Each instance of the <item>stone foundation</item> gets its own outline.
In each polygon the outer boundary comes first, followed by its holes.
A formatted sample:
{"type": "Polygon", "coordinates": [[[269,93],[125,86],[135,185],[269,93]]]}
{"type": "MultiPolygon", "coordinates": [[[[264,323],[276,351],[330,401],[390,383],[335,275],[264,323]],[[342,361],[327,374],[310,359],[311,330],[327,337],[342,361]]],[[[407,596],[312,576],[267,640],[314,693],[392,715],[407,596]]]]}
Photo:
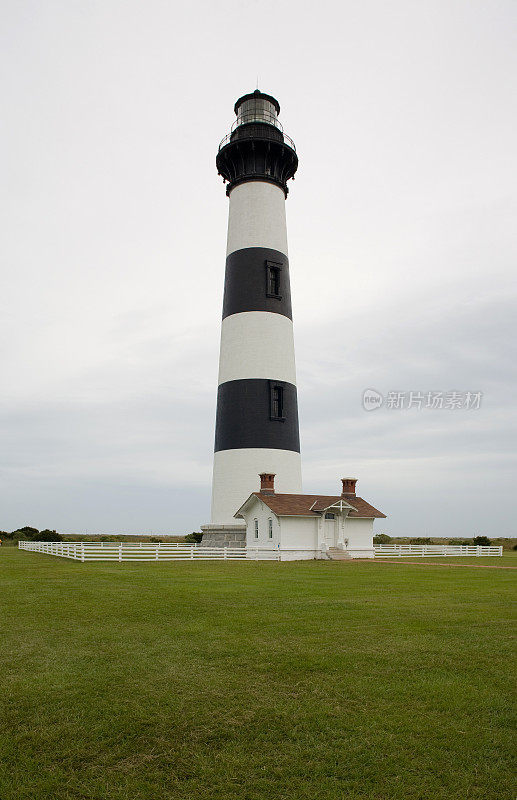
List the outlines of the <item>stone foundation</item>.
{"type": "Polygon", "coordinates": [[[203,533],[203,537],[199,547],[246,547],[246,527],[241,524],[230,524],[224,525],[209,524],[200,526],[203,533]]]}

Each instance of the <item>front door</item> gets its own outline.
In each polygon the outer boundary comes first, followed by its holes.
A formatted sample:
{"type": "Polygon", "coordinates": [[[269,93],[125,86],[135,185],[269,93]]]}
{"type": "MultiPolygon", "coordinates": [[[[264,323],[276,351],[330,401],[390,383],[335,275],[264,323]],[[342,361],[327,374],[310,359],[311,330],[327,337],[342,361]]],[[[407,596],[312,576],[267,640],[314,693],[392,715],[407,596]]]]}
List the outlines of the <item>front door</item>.
{"type": "Polygon", "coordinates": [[[328,547],[335,547],[337,542],[337,519],[335,514],[330,512],[325,512],[324,524],[325,542],[328,547]]]}

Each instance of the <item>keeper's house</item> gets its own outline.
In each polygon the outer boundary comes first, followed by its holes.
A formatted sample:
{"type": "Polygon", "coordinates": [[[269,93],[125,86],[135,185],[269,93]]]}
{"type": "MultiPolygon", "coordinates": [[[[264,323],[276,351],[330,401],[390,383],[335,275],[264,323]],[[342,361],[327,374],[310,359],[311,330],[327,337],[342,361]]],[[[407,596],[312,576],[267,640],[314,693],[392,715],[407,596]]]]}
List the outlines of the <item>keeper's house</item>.
{"type": "Polygon", "coordinates": [[[373,558],[373,524],[375,518],[386,518],[384,514],[356,495],[356,478],[342,478],[342,494],[335,496],[296,494],[277,494],[274,488],[274,474],[262,473],[260,491],[251,494],[234,516],[246,522],[246,547],[257,548],[257,558],[275,558],[274,551],[282,550],[282,560],[325,558],[337,559],[352,558],[373,558]]]}

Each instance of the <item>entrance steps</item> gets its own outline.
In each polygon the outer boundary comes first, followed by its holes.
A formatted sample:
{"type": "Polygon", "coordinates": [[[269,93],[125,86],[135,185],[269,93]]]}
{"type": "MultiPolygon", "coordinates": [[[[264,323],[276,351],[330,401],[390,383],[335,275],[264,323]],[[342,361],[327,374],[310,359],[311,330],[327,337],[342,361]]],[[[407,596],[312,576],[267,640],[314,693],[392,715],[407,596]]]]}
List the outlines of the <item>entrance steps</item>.
{"type": "Polygon", "coordinates": [[[350,560],[351,557],[348,551],[337,547],[330,547],[327,551],[329,559],[334,560],[350,560]]]}

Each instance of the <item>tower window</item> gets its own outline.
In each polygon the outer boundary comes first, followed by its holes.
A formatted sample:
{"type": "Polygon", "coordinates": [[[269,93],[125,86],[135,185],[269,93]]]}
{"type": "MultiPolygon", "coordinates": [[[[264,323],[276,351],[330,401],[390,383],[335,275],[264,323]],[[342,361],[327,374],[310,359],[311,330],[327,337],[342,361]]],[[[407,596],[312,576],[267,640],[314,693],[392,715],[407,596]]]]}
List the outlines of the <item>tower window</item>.
{"type": "Polygon", "coordinates": [[[284,388],[283,384],[273,383],[270,386],[270,416],[272,420],[285,420],[284,405],[284,388]]]}
{"type": "Polygon", "coordinates": [[[281,290],[281,276],[282,264],[277,262],[266,261],[266,295],[268,297],[280,300],[282,299],[281,290]]]}
{"type": "Polygon", "coordinates": [[[335,514],[333,513],[328,512],[326,513],[325,514],[325,519],[327,519],[331,520],[335,519],[335,514]]]}
{"type": "Polygon", "coordinates": [[[273,538],[273,527],[272,520],[270,517],[268,520],[268,538],[271,539],[273,538]]]}
{"type": "Polygon", "coordinates": [[[258,539],[259,537],[259,526],[258,519],[254,519],[254,535],[255,539],[258,539]]]}

